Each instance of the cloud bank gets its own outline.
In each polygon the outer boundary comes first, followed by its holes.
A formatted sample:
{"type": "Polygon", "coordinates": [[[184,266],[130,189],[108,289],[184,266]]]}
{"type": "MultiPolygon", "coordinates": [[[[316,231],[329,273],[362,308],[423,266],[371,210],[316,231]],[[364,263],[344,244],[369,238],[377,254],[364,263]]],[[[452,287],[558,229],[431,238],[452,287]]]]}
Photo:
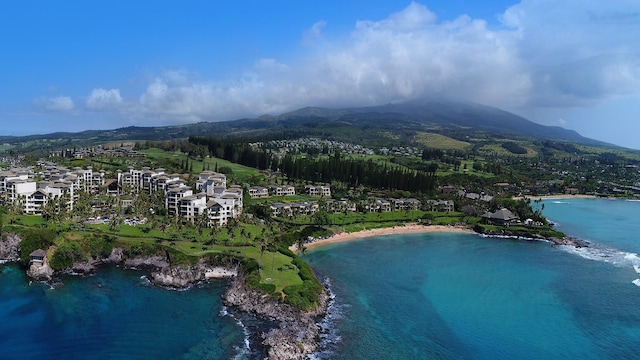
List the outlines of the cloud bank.
{"type": "MultiPolygon", "coordinates": [[[[322,32],[332,24],[319,20],[301,35],[301,46],[306,56],[296,59],[261,59],[239,79],[204,79],[180,71],[171,71],[156,75],[142,93],[123,100],[118,89],[95,88],[87,97],[83,107],[87,111],[116,110],[138,119],[162,119],[176,122],[211,121],[282,112],[305,106],[362,106],[404,101],[434,95],[458,98],[513,110],[594,106],[614,98],[640,95],[640,20],[640,7],[636,0],[623,0],[604,2],[573,0],[524,0],[503,12],[498,26],[463,15],[452,21],[441,21],[427,6],[415,2],[384,19],[358,21],[350,33],[341,38],[327,38],[322,32]]],[[[45,108],[54,111],[75,109],[71,97],[50,98],[45,108]]]]}

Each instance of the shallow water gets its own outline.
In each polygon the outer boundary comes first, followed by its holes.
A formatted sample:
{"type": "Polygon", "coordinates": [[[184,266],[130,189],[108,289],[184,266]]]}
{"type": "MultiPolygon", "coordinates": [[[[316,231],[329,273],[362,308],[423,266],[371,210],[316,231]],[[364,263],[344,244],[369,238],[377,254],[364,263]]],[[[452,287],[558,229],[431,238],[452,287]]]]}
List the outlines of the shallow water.
{"type": "MultiPolygon", "coordinates": [[[[325,322],[324,349],[316,358],[337,359],[635,359],[640,341],[640,288],[632,282],[638,278],[640,244],[636,233],[640,226],[640,203],[597,199],[574,199],[559,201],[545,201],[545,214],[557,223],[560,230],[591,241],[593,245],[585,249],[552,246],[546,243],[519,240],[484,238],[475,235],[438,233],[387,236],[331,245],[311,250],[306,258],[319,273],[328,278],[336,299],[325,322]]],[[[94,277],[63,277],[65,286],[55,289],[37,283],[29,284],[23,271],[12,265],[0,265],[0,359],[230,359],[261,358],[262,354],[253,341],[247,349],[247,332],[261,332],[265,323],[223,307],[220,298],[227,281],[215,281],[183,291],[172,291],[150,286],[140,272],[108,267],[101,269],[94,277]]]]}
{"type": "Polygon", "coordinates": [[[639,276],[632,267],[634,246],[632,226],[624,233],[619,225],[621,211],[639,228],[640,204],[621,204],[603,199],[590,203],[579,202],[575,208],[568,204],[545,204],[545,213],[560,224],[559,229],[570,233],[584,221],[592,221],[591,214],[598,208],[598,222],[579,236],[590,235],[589,240],[595,242],[602,236],[608,237],[597,250],[574,251],[542,242],[487,238],[464,234],[423,234],[388,236],[332,245],[313,250],[305,257],[319,273],[329,278],[337,298],[334,340],[322,357],[336,359],[491,359],[501,358],[542,359],[579,358],[583,359],[622,358],[637,358],[637,347],[640,342],[640,288],[631,282],[639,276]],[[607,227],[613,227],[614,236],[608,236],[607,227]],[[609,214],[618,214],[608,223],[609,214]],[[616,211],[607,211],[606,206],[612,206],[616,211]]]}

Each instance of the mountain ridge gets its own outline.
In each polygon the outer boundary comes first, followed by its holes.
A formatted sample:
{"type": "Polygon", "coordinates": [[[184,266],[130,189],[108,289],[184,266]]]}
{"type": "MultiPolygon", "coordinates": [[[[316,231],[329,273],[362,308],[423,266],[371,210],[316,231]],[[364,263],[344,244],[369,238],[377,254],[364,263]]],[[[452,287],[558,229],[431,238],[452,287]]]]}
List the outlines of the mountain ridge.
{"type": "Polygon", "coordinates": [[[195,135],[199,136],[254,135],[280,131],[296,131],[302,134],[336,136],[340,136],[339,128],[350,134],[356,134],[365,140],[379,135],[373,129],[402,133],[401,140],[407,142],[412,141],[412,134],[423,132],[434,132],[460,139],[468,138],[472,135],[479,138],[490,136],[525,137],[571,142],[586,145],[609,147],[620,147],[615,145],[582,136],[575,131],[555,126],[549,126],[538,124],[518,115],[493,107],[470,102],[465,102],[442,99],[423,99],[409,102],[374,106],[331,109],[322,107],[306,107],[276,115],[263,115],[258,117],[216,122],[201,122],[179,125],[142,127],[132,126],[109,130],[87,130],[80,132],[58,132],[46,134],[19,136],[0,136],[0,143],[16,143],[41,140],[56,141],[63,147],[65,142],[78,145],[90,141],[98,142],[132,140],[167,140],[185,138],[195,135]]]}

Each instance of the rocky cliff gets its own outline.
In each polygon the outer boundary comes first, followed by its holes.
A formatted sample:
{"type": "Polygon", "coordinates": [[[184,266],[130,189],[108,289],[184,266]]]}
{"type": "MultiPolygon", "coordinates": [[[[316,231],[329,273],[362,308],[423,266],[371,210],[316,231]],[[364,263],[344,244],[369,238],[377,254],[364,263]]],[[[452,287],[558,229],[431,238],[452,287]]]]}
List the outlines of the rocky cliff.
{"type": "Polygon", "coordinates": [[[19,261],[20,252],[20,248],[19,244],[22,239],[18,236],[13,234],[8,234],[0,240],[0,260],[11,262],[19,261]]]}
{"type": "Polygon", "coordinates": [[[233,269],[227,269],[219,267],[213,267],[207,264],[204,259],[200,259],[197,264],[186,266],[166,266],[157,271],[151,273],[151,281],[155,284],[161,286],[183,288],[188,286],[191,284],[210,278],[232,277],[236,275],[237,271],[233,269]]]}
{"type": "Polygon", "coordinates": [[[318,351],[320,328],[318,324],[318,318],[326,314],[329,297],[326,290],[321,293],[319,305],[311,311],[303,312],[289,305],[246,287],[242,276],[238,276],[223,295],[223,299],[226,305],[236,307],[242,311],[251,313],[278,322],[278,327],[270,330],[267,334],[263,334],[263,343],[268,349],[269,359],[287,360],[292,359],[305,359],[311,354],[318,351]]]}

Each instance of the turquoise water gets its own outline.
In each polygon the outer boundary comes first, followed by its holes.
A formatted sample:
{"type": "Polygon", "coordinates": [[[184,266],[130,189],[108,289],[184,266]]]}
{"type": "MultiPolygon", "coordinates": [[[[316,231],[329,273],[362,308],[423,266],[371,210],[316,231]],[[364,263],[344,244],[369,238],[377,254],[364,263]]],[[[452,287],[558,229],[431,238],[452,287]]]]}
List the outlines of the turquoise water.
{"type": "Polygon", "coordinates": [[[386,236],[327,246],[312,251],[305,257],[319,273],[329,279],[336,297],[330,324],[334,329],[326,335],[327,350],[317,357],[337,359],[630,359],[640,358],[640,288],[631,282],[639,276],[633,268],[637,258],[633,253],[640,252],[640,241],[636,233],[640,227],[640,203],[592,199],[557,203],[546,201],[544,213],[558,223],[559,229],[597,243],[595,247],[578,251],[541,242],[488,238],[465,234],[423,234],[386,236]]]}
{"type": "MultiPolygon", "coordinates": [[[[305,257],[321,275],[327,278],[336,297],[327,320],[323,343],[326,349],[315,357],[330,359],[640,359],[640,288],[631,282],[640,278],[633,265],[640,267],[640,202],[594,199],[546,200],[544,213],[558,224],[558,229],[593,242],[589,248],[555,247],[543,242],[488,238],[465,234],[420,234],[388,236],[326,246],[312,251],[305,257]]],[[[21,268],[0,265],[0,359],[254,359],[263,357],[253,338],[248,349],[246,333],[264,331],[264,322],[223,308],[220,298],[227,282],[216,281],[183,291],[171,291],[150,286],[141,272],[105,267],[92,277],[63,277],[65,286],[53,289],[38,283],[29,284],[21,268]]]]}
{"type": "Polygon", "coordinates": [[[29,284],[22,270],[14,266],[4,266],[0,275],[0,359],[227,359],[247,355],[244,330],[232,316],[225,314],[220,296],[226,285],[225,281],[213,282],[184,291],[171,291],[151,286],[141,276],[142,272],[108,267],[103,268],[93,277],[63,277],[64,286],[54,289],[38,283],[29,284]]]}

